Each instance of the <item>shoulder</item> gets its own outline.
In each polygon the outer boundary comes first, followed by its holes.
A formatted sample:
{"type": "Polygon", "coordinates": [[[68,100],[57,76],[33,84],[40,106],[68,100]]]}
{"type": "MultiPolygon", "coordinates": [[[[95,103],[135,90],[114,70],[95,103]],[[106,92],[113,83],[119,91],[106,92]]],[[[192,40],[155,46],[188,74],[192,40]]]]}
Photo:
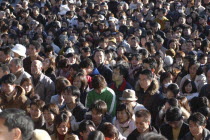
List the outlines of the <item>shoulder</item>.
{"type": "Polygon", "coordinates": [[[68,134],[65,136],[65,140],[70,140],[68,139],[75,140],[79,140],[78,136],[74,134],[68,134]]]}
{"type": "Polygon", "coordinates": [[[111,95],[115,96],[115,94],[114,90],[110,89],[112,88],[107,87],[105,92],[107,92],[111,93],[111,95]]]}

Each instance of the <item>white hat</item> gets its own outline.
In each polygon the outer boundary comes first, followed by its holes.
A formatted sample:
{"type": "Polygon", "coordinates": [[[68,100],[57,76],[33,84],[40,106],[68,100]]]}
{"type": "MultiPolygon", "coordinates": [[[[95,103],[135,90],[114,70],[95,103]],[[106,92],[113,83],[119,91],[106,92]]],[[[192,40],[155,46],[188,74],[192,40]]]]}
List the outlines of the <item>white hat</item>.
{"type": "Polygon", "coordinates": [[[26,57],[26,47],[20,44],[16,44],[12,49],[12,51],[20,55],[21,56],[26,57]]]}
{"type": "Polygon", "coordinates": [[[70,10],[67,4],[65,5],[60,5],[60,9],[59,7],[60,11],[60,12],[57,13],[60,15],[65,15],[67,11],[71,11],[70,10]]]}
{"type": "Polygon", "coordinates": [[[164,60],[165,65],[168,66],[172,65],[173,63],[173,58],[170,56],[166,56],[164,60]]]}

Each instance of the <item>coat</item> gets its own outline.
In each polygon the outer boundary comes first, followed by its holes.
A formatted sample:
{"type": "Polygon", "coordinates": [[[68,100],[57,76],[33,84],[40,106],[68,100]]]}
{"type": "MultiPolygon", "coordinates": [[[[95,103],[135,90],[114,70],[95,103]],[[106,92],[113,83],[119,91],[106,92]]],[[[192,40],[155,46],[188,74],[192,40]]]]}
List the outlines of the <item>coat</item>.
{"type": "MultiPolygon", "coordinates": [[[[167,139],[172,140],[173,138],[173,132],[172,128],[169,124],[165,124],[160,127],[161,134],[167,138],[167,139]]],[[[180,140],[189,132],[189,128],[187,124],[185,123],[183,123],[182,127],[181,125],[180,133],[178,137],[178,140],[180,140]]]]}
{"type": "Polygon", "coordinates": [[[54,95],[55,91],[55,85],[53,81],[48,77],[42,73],[37,84],[33,86],[35,86],[34,90],[36,95],[37,94],[39,95],[41,100],[45,101],[46,103],[50,103],[51,96],[54,95]]]}
{"type": "MultiPolygon", "coordinates": [[[[64,140],[79,140],[78,136],[74,134],[66,134],[64,140]]],[[[54,134],[52,135],[51,136],[51,140],[59,140],[58,136],[57,138],[55,134],[54,134]]]]}
{"type": "Polygon", "coordinates": [[[15,82],[16,85],[20,85],[21,82],[23,78],[31,78],[31,75],[25,71],[23,70],[22,69],[20,76],[19,74],[19,78],[18,76],[15,82]]]}
{"type": "Polygon", "coordinates": [[[30,102],[26,96],[25,94],[25,90],[21,87],[19,86],[14,87],[16,88],[16,92],[17,92],[10,101],[7,101],[7,99],[4,93],[1,93],[0,96],[0,109],[14,108],[23,109],[21,110],[26,110],[27,106],[30,102]]]}
{"type": "MultiPolygon", "coordinates": [[[[210,131],[205,128],[204,127],[203,134],[203,139],[201,140],[209,140],[210,138],[210,131]]],[[[194,140],[193,135],[192,136],[191,132],[188,132],[183,138],[182,140],[194,140]]]]}

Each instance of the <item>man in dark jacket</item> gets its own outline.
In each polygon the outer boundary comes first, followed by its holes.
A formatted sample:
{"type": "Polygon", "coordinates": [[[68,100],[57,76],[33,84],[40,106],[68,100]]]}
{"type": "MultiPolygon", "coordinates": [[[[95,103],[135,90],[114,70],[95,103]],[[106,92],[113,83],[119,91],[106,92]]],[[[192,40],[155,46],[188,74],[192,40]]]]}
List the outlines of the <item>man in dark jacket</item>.
{"type": "Polygon", "coordinates": [[[192,140],[196,139],[209,140],[210,138],[210,131],[205,128],[206,124],[206,120],[205,116],[198,112],[197,112],[193,114],[189,117],[188,121],[189,123],[189,128],[190,132],[189,132],[184,136],[183,140],[192,140]]]}
{"type": "Polygon", "coordinates": [[[167,120],[168,124],[163,124],[165,125],[161,126],[160,130],[162,135],[166,137],[167,139],[172,140],[179,140],[183,138],[189,131],[188,125],[185,123],[184,123],[181,110],[178,108],[170,108],[172,109],[168,109],[166,113],[166,122],[167,120]]]}
{"type": "Polygon", "coordinates": [[[144,136],[142,135],[150,132],[158,133],[157,132],[157,130],[153,127],[150,125],[151,121],[151,115],[149,111],[147,110],[140,110],[136,112],[135,115],[135,120],[136,128],[127,138],[127,140],[136,140],[141,137],[144,136]]]}

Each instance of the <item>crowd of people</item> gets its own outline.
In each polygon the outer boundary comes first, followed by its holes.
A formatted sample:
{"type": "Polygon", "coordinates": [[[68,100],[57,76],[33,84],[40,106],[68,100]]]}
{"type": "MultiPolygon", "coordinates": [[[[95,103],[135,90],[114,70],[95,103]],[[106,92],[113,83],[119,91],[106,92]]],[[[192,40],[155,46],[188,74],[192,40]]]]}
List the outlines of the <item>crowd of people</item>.
{"type": "Polygon", "coordinates": [[[0,126],[0,139],[10,140],[27,140],[31,139],[38,140],[46,139],[59,140],[148,140],[152,139],[165,140],[210,140],[210,62],[210,0],[77,0],[3,0],[0,4],[0,126]]]}

